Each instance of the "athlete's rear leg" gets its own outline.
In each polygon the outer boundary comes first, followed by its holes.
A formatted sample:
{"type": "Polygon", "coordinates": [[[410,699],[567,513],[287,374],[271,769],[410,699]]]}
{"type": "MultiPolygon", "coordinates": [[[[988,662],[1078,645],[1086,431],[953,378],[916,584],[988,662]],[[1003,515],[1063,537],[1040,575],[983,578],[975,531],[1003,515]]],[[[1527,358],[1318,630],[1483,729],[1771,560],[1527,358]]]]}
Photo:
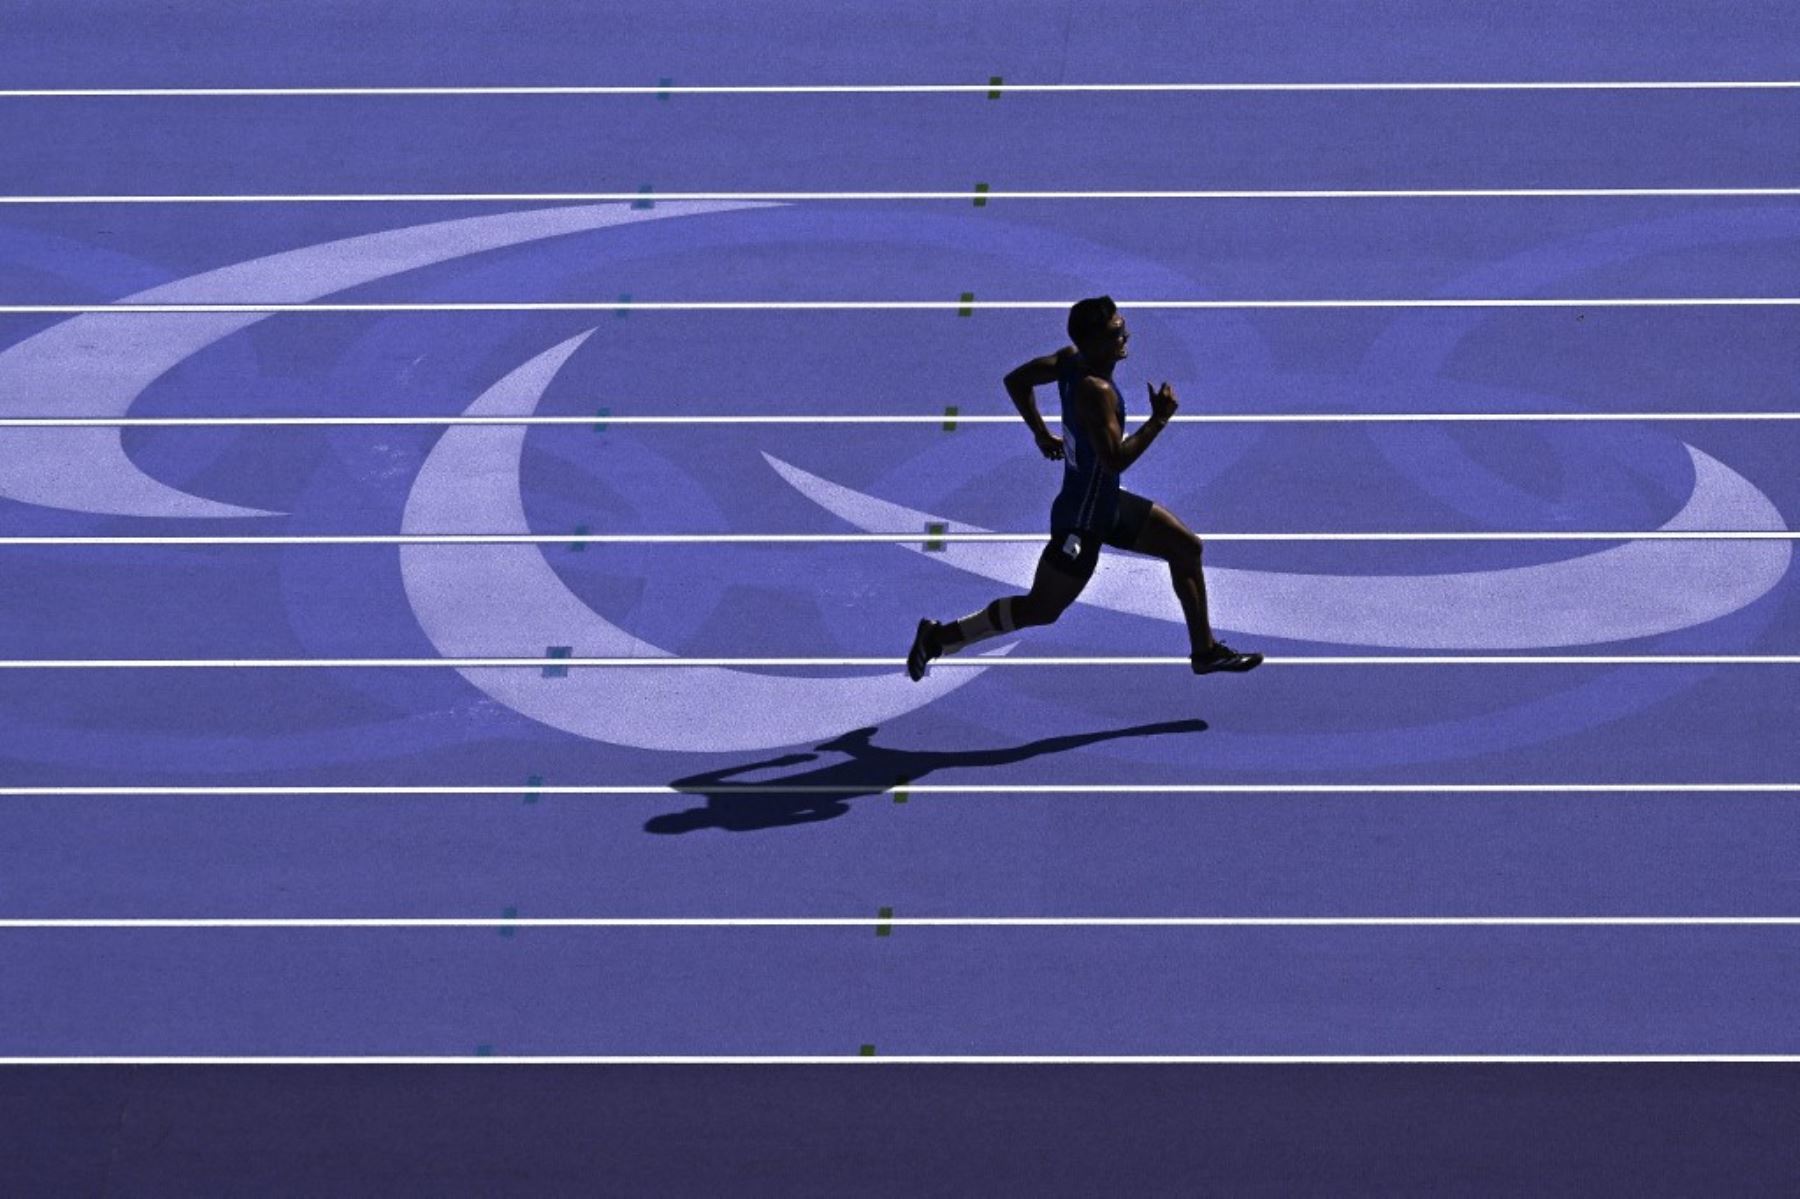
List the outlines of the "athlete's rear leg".
{"type": "Polygon", "coordinates": [[[1262,661],[1261,654],[1238,654],[1215,639],[1211,626],[1203,569],[1203,541],[1160,504],[1153,504],[1150,513],[1131,548],[1135,552],[1163,559],[1168,563],[1172,584],[1183,612],[1190,640],[1190,659],[1197,673],[1207,673],[1216,670],[1239,671],[1252,669],[1262,661]]]}
{"type": "Polygon", "coordinates": [[[908,674],[916,681],[923,677],[928,662],[944,654],[958,652],[975,643],[1016,629],[1052,624],[1079,595],[1087,580],[1082,574],[1071,574],[1051,563],[1052,550],[1047,550],[1038,563],[1031,590],[1027,595],[1002,596],[971,615],[955,621],[942,623],[921,619],[907,661],[908,674]]]}

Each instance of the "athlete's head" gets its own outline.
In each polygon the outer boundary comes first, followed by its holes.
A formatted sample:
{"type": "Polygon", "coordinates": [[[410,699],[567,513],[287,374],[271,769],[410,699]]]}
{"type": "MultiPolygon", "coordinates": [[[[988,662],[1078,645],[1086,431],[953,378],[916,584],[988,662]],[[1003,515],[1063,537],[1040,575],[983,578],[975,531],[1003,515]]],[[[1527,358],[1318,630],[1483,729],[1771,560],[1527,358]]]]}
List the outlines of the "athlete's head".
{"type": "Polygon", "coordinates": [[[1114,301],[1108,296],[1081,299],[1070,308],[1067,325],[1068,335],[1074,344],[1090,362],[1117,360],[1127,356],[1126,346],[1130,335],[1114,301]]]}

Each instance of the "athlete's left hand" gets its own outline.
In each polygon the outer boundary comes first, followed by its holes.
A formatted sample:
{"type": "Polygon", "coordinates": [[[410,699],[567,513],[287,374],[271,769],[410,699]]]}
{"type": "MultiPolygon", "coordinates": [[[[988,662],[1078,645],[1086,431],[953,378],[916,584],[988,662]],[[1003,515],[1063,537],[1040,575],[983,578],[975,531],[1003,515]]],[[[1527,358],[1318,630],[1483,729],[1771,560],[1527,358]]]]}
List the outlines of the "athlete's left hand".
{"type": "Polygon", "coordinates": [[[1173,417],[1179,407],[1179,403],[1169,383],[1163,382],[1159,389],[1154,389],[1146,382],[1153,417],[1161,418],[1165,423],[1173,417]]]}
{"type": "Polygon", "coordinates": [[[1052,460],[1062,460],[1065,455],[1063,440],[1050,433],[1047,429],[1035,435],[1038,447],[1045,457],[1052,460]]]}

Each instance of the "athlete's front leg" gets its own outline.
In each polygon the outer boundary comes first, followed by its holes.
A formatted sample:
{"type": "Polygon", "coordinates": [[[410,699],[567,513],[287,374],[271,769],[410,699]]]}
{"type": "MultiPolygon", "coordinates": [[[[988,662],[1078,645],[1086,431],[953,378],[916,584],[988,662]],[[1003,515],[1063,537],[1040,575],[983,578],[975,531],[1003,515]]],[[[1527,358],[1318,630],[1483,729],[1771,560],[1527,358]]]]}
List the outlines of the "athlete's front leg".
{"type": "Polygon", "coordinates": [[[1153,504],[1150,513],[1131,548],[1135,552],[1163,559],[1168,563],[1173,587],[1184,614],[1190,640],[1190,660],[1196,673],[1207,673],[1217,670],[1239,672],[1252,669],[1262,661],[1261,654],[1238,654],[1216,640],[1211,625],[1202,563],[1204,546],[1202,540],[1160,504],[1153,504]]]}
{"type": "Polygon", "coordinates": [[[1159,504],[1153,504],[1149,515],[1131,547],[1134,552],[1162,559],[1168,564],[1172,583],[1186,620],[1192,653],[1197,655],[1209,652],[1214,642],[1210,621],[1202,567],[1203,543],[1185,524],[1159,504]]]}

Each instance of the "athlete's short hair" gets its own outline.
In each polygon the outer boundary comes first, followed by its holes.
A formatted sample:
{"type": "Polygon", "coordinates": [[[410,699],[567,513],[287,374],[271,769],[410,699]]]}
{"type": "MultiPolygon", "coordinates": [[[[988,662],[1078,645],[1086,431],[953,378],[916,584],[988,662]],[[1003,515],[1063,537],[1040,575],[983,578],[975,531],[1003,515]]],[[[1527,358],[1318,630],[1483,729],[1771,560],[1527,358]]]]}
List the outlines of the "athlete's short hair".
{"type": "Polygon", "coordinates": [[[1077,345],[1092,341],[1104,335],[1108,324],[1117,311],[1116,303],[1108,295],[1081,299],[1070,308],[1067,324],[1067,331],[1071,340],[1077,345]]]}

